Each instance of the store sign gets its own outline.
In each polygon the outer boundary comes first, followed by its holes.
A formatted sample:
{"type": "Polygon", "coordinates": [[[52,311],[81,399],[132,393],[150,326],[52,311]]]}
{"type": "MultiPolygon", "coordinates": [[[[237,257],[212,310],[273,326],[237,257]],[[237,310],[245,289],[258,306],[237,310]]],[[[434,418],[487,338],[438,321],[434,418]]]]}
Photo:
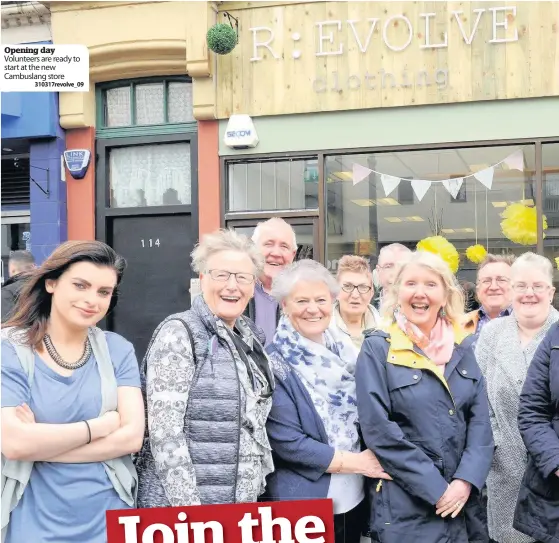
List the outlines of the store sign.
{"type": "MultiPolygon", "coordinates": [[[[366,54],[370,48],[383,47],[387,50],[397,53],[412,47],[413,43],[420,49],[441,49],[448,48],[448,29],[436,40],[437,12],[419,13],[419,21],[415,26],[405,14],[394,14],[382,20],[378,17],[368,18],[364,21],[352,20],[330,20],[315,22],[316,47],[314,57],[334,57],[344,55],[345,50],[342,38],[342,30],[344,26],[349,42],[346,49],[357,47],[361,53],[366,54]],[[372,40],[376,30],[379,39],[372,40]],[[399,27],[397,32],[389,32],[399,27]],[[364,26],[366,32],[360,32],[364,26]]],[[[335,70],[322,77],[313,79],[312,84],[314,92],[340,92],[344,90],[406,88],[417,86],[433,86],[440,90],[446,89],[448,85],[448,69],[437,67],[433,69],[404,70],[399,74],[383,69],[376,71],[367,70],[359,73],[351,73],[345,77],[335,70]]],[[[474,9],[475,19],[469,32],[464,25],[465,14],[463,10],[453,10],[450,23],[456,25],[465,44],[470,46],[474,41],[483,17],[491,17],[492,38],[485,40],[491,44],[519,41],[518,30],[514,29],[513,35],[509,37],[504,34],[509,26],[508,16],[516,17],[516,6],[505,7],[481,8],[474,9]]],[[[264,59],[263,52],[266,51],[276,60],[284,58],[284,52],[278,49],[274,28],[258,26],[249,29],[252,35],[252,53],[251,62],[259,62],[264,59]]],[[[302,51],[296,48],[292,52],[292,59],[302,59],[302,51]]],[[[295,32],[290,36],[295,43],[301,41],[301,33],[295,32]]]]}
{"type": "Polygon", "coordinates": [[[257,116],[361,109],[553,96],[559,95],[557,78],[540,76],[557,71],[557,53],[549,44],[557,41],[558,2],[529,2],[507,5],[501,1],[477,3],[461,2],[404,2],[398,3],[371,1],[353,2],[310,2],[268,6],[249,7],[231,11],[245,30],[240,37],[242,42],[231,54],[218,56],[217,110],[219,118],[228,118],[237,112],[257,116]]]}

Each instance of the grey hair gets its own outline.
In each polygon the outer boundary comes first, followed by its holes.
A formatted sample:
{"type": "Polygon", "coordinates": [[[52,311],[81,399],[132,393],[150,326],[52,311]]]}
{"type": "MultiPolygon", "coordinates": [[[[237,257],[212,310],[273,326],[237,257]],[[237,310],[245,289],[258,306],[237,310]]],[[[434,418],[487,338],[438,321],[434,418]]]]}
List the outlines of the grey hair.
{"type": "Polygon", "coordinates": [[[553,284],[553,267],[550,261],[545,257],[531,252],[527,252],[516,258],[511,267],[511,277],[517,272],[519,268],[529,267],[538,269],[546,275],[551,285],[553,284]]]}
{"type": "Polygon", "coordinates": [[[9,257],[9,263],[13,265],[20,272],[31,270],[35,267],[35,259],[32,253],[26,250],[16,250],[11,253],[9,257]]]}
{"type": "Polygon", "coordinates": [[[291,231],[292,235],[292,249],[296,250],[297,248],[296,236],[295,232],[290,224],[283,219],[279,217],[273,217],[265,221],[258,223],[256,227],[252,236],[252,241],[257,244],[263,228],[269,226],[273,227],[274,225],[279,226],[288,226],[291,231]]]}
{"type": "Polygon", "coordinates": [[[279,303],[283,302],[290,294],[293,290],[296,284],[301,281],[316,282],[321,282],[325,283],[334,299],[336,298],[339,292],[340,288],[336,280],[326,268],[321,264],[313,260],[308,259],[304,259],[296,262],[287,267],[278,274],[273,280],[271,294],[279,303]]]}
{"type": "Polygon", "coordinates": [[[201,242],[197,244],[191,255],[192,261],[192,270],[197,273],[206,273],[207,262],[211,256],[224,251],[234,251],[246,254],[251,260],[254,266],[256,276],[260,276],[264,268],[264,261],[263,256],[251,240],[246,236],[238,233],[230,229],[221,229],[217,231],[203,236],[201,242]]]}
{"type": "Polygon", "coordinates": [[[379,258],[384,253],[390,251],[395,251],[407,253],[412,253],[411,249],[400,243],[393,243],[388,245],[381,248],[379,252],[379,258]]]}

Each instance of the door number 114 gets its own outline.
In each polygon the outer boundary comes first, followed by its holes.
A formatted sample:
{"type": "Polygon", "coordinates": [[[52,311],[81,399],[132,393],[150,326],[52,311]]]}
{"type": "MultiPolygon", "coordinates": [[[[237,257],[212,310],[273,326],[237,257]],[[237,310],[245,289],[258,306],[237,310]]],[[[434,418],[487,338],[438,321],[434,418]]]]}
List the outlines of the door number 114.
{"type": "Polygon", "coordinates": [[[155,240],[151,239],[147,240],[141,239],[141,243],[143,248],[148,247],[159,247],[160,245],[160,240],[158,239],[155,240]]]}

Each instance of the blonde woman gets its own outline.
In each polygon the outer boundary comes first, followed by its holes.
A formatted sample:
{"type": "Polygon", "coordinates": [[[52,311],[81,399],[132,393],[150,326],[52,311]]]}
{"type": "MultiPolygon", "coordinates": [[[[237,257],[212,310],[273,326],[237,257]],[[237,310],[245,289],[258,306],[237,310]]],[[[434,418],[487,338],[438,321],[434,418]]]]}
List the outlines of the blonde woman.
{"type": "Polygon", "coordinates": [[[331,325],[349,338],[357,349],[361,348],[364,338],[363,331],[376,328],[380,322],[380,316],[377,310],[370,304],[374,294],[373,279],[369,265],[365,258],[354,255],[345,255],[340,260],[338,266],[337,279],[340,289],[334,306],[333,317],[331,325]]]}
{"type": "Polygon", "coordinates": [[[393,480],[376,480],[370,485],[371,517],[370,521],[373,537],[382,543],[447,542],[457,543],[488,542],[488,536],[480,496],[492,460],[493,444],[484,379],[478,366],[467,334],[459,323],[463,317],[464,298],[456,280],[446,264],[437,255],[417,251],[399,269],[392,288],[385,295],[383,311],[389,325],[367,335],[357,362],[356,374],[358,414],[365,443],[376,456],[384,470],[393,480]]]}
{"type": "Polygon", "coordinates": [[[511,265],[512,315],[493,320],[484,326],[476,344],[476,355],[481,369],[487,381],[491,420],[496,442],[495,458],[487,481],[489,534],[496,543],[532,543],[538,538],[523,534],[512,528],[516,501],[527,464],[527,453],[517,423],[519,399],[529,366],[541,342],[550,328],[559,318],[559,312],[551,306],[554,294],[553,281],[553,271],[550,261],[544,257],[531,253],[524,253],[511,265]]]}

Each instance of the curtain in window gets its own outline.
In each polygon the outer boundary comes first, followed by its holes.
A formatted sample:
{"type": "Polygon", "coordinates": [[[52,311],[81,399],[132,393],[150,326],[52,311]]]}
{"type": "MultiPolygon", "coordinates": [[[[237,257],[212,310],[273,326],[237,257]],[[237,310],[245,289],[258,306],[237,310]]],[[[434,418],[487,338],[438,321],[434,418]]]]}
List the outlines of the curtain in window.
{"type": "Polygon", "coordinates": [[[110,169],[111,207],[138,207],[185,204],[191,204],[191,174],[190,143],[173,143],[157,145],[142,145],[112,149],[110,153],[110,169]]]}

